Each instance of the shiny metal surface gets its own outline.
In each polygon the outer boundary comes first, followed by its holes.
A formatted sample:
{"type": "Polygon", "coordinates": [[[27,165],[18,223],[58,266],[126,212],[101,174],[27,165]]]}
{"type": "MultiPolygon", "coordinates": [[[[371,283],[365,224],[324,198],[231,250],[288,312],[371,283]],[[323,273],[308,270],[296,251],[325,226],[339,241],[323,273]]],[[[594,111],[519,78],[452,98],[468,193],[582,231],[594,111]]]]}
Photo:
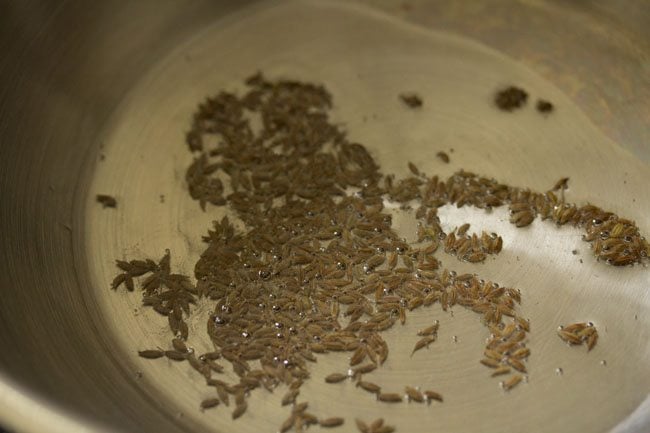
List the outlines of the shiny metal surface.
{"type": "MultiPolygon", "coordinates": [[[[133,106],[127,96],[153,93],[155,85],[140,82],[143,76],[162,78],[160,61],[208,26],[230,25],[249,16],[246,2],[147,1],[107,1],[100,4],[70,1],[58,4],[37,1],[5,2],[0,5],[0,188],[0,286],[3,296],[0,305],[0,423],[25,432],[124,431],[211,431],[205,417],[190,409],[200,398],[191,394],[196,387],[184,388],[176,399],[170,391],[179,372],[165,373],[165,366],[157,367],[161,385],[149,367],[133,359],[133,352],[158,330],[140,326],[125,302],[101,285],[102,278],[111,274],[105,259],[126,253],[120,246],[134,227],[137,211],[103,227],[87,207],[98,184],[126,192],[106,167],[98,166],[98,154],[107,151],[107,168],[124,160],[124,145],[101,142],[139,114],[132,109],[155,99],[146,97],[133,106]],[[146,381],[137,378],[136,372],[141,366],[146,381]],[[87,248],[96,240],[98,251],[87,248]],[[114,128],[110,123],[128,117],[114,128]]],[[[589,158],[570,157],[561,168],[577,167],[577,177],[605,186],[603,195],[586,185],[576,186],[574,200],[595,200],[639,221],[641,228],[649,234],[647,187],[650,133],[650,48],[650,12],[640,3],[574,3],[571,7],[553,2],[416,2],[366,2],[374,8],[406,22],[472,37],[516,59],[559,89],[556,97],[582,110],[579,125],[598,125],[575,137],[610,137],[618,146],[599,145],[589,158]],[[632,174],[621,186],[620,170],[632,174]],[[611,154],[621,170],[611,168],[611,154]]],[[[617,280],[603,270],[602,279],[630,285],[636,292],[615,285],[601,290],[590,305],[618,301],[627,318],[639,313],[641,330],[627,323],[618,334],[623,358],[640,359],[650,351],[647,341],[649,305],[646,274],[636,269],[617,280]]],[[[616,414],[628,414],[650,390],[644,380],[621,373],[625,384],[612,384],[629,397],[616,414]]],[[[551,174],[530,178],[531,186],[540,187],[558,172],[557,162],[540,151],[530,163],[549,167],[551,174]]],[[[373,126],[351,120],[349,129],[365,140],[375,140],[373,126]]],[[[181,200],[182,184],[166,175],[169,186],[178,185],[178,199],[169,214],[192,216],[181,200]]],[[[198,85],[181,96],[182,103],[191,108],[208,90],[198,85]]],[[[276,431],[260,418],[233,424],[231,428],[276,431]]],[[[561,275],[536,275],[528,285],[561,284],[561,275]]],[[[135,197],[148,191],[146,175],[133,184],[135,197]]],[[[160,251],[167,237],[141,246],[141,251],[160,251]]],[[[487,120],[485,129],[499,137],[509,137],[498,125],[487,120]]],[[[381,162],[394,159],[394,148],[378,148],[381,162]]],[[[567,284],[570,299],[581,299],[584,294],[575,284],[567,284]]],[[[365,111],[361,103],[341,118],[345,121],[365,111]]],[[[500,166],[496,164],[473,170],[495,175],[500,166]]],[[[459,157],[464,167],[476,166],[476,159],[459,157]]],[[[647,367],[633,364],[633,373],[647,374],[647,367]]],[[[514,182],[525,179],[523,171],[509,175],[514,182]]],[[[613,426],[611,416],[605,427],[593,431],[607,431],[613,426]]],[[[331,83],[343,95],[346,84],[331,83]]],[[[398,171],[402,163],[398,160],[387,170],[398,171]]],[[[200,233],[208,226],[200,222],[195,229],[200,233]]],[[[417,156],[418,146],[406,150],[417,156]]],[[[572,241],[563,238],[567,249],[572,241]]]]}

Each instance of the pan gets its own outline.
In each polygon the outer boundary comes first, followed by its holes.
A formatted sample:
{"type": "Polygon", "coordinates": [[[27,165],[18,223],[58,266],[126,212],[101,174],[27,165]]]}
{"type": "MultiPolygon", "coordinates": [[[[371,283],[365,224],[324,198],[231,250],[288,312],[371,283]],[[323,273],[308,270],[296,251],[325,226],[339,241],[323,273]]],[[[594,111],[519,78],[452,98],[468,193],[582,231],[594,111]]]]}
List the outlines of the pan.
{"type": "MultiPolygon", "coordinates": [[[[202,239],[214,220],[237,217],[226,207],[208,205],[204,211],[189,195],[184,173],[194,159],[184,142],[198,104],[221,91],[244,94],[246,78],[261,71],[268,80],[295,80],[323,85],[332,96],[331,120],[353,141],[364,144],[382,172],[407,177],[411,161],[420,172],[445,178],[462,169],[531,191],[548,191],[558,179],[569,177],[566,199],[581,205],[591,203],[636,222],[642,234],[648,234],[648,96],[647,64],[650,11],[642,4],[569,5],[552,2],[316,2],[104,2],[97,4],[29,2],[3,4],[0,33],[3,48],[0,135],[1,288],[0,423],[17,432],[119,431],[276,431],[292,410],[280,402],[287,389],[280,385],[272,393],[250,392],[247,413],[233,420],[232,407],[201,410],[200,403],[214,393],[187,363],[143,359],[137,351],[170,347],[168,320],[142,305],[142,293],[110,289],[118,270],[114,260],[159,259],[169,249],[174,271],[194,278],[194,267],[205,247],[202,239]],[[504,111],[494,106],[494,93],[511,85],[524,89],[529,97],[521,110],[504,111]],[[402,94],[416,94],[424,104],[413,110],[399,99],[402,94]],[[534,107],[538,100],[551,101],[555,110],[542,114],[534,107]],[[99,194],[115,198],[116,207],[106,207],[95,200],[99,194]],[[437,155],[442,151],[450,158],[446,164],[437,155]]],[[[320,354],[299,394],[318,418],[341,417],[346,421],[341,431],[354,431],[356,418],[369,424],[378,417],[398,431],[482,432],[529,431],[641,432],[650,428],[647,398],[650,388],[648,271],[644,263],[616,268],[596,259],[581,230],[537,220],[521,230],[510,224],[507,208],[485,210],[447,205],[439,209],[440,226],[447,232],[467,222],[473,231],[493,231],[503,238],[502,252],[477,265],[440,253],[441,266],[521,290],[521,316],[530,320],[525,380],[507,393],[479,362],[489,332],[474,313],[457,306],[445,312],[437,306],[412,311],[404,323],[382,333],[391,354],[372,379],[403,397],[405,385],[443,393],[444,402],[385,404],[350,381],[329,385],[324,378],[335,371],[347,374],[350,353],[320,354]],[[557,335],[558,326],[575,322],[594,323],[600,338],[592,350],[566,345],[557,335]],[[417,332],[435,321],[440,325],[436,342],[412,354],[417,332]]],[[[213,349],[205,327],[216,304],[201,298],[187,319],[190,346],[199,353],[213,349]]],[[[415,212],[386,201],[395,231],[409,243],[418,235],[415,212]]]]}

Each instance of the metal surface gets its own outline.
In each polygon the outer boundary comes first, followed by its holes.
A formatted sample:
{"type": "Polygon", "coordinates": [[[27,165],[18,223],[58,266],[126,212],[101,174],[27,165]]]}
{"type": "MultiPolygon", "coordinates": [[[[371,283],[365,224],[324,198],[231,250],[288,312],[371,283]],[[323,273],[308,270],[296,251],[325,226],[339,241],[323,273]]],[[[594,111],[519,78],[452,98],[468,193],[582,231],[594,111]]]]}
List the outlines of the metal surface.
{"type": "MultiPolygon", "coordinates": [[[[164,341],[164,322],[137,308],[138,298],[116,295],[108,290],[114,258],[159,254],[172,247],[180,270],[190,271],[203,233],[215,214],[202,214],[186,196],[181,173],[190,157],[183,148],[182,132],[196,103],[210,92],[232,87],[253,70],[323,82],[334,92],[337,120],[346,124],[350,135],[370,146],[385,172],[405,173],[406,160],[415,160],[427,173],[464,168],[542,191],[561,176],[571,175],[570,200],[591,201],[638,221],[643,232],[650,233],[648,148],[649,92],[648,11],[577,3],[571,9],[551,2],[438,2],[369,2],[376,9],[308,4],[265,3],[250,10],[242,3],[173,1],[107,2],[100,4],[27,2],[0,5],[0,80],[0,234],[1,333],[0,421],[20,431],[275,431],[284,414],[275,398],[252,397],[251,415],[231,424],[226,412],[200,413],[196,404],[209,391],[181,367],[143,362],[134,356],[135,350],[164,341]],[[531,110],[513,117],[491,110],[488,99],[495,86],[520,81],[536,96],[548,97],[559,105],[553,118],[543,119],[531,110]],[[415,117],[395,103],[395,94],[402,90],[418,90],[426,99],[425,109],[415,117]],[[97,193],[114,193],[121,202],[116,211],[99,209],[91,198],[97,193]],[[452,168],[441,168],[432,157],[438,146],[455,148],[452,168]],[[448,31],[473,37],[513,57],[518,63],[480,45],[427,29],[448,31]]],[[[447,263],[523,289],[524,309],[534,323],[530,384],[506,397],[476,364],[485,334],[473,316],[457,311],[453,319],[436,310],[414,315],[407,328],[388,336],[393,359],[382,380],[396,385],[427,380],[449,395],[444,405],[436,408],[384,408],[348,390],[320,386],[322,375],[345,366],[345,358],[323,357],[304,393],[321,413],[371,416],[379,410],[403,431],[609,431],[640,404],[649,392],[650,316],[647,268],[615,270],[593,261],[578,232],[538,223],[522,234],[503,222],[505,215],[446,212],[447,221],[471,221],[476,228],[494,227],[506,238],[506,251],[495,261],[479,268],[447,263]],[[431,356],[410,360],[400,357],[400,335],[408,335],[433,314],[440,317],[445,334],[431,356]],[[600,344],[592,354],[566,348],[552,335],[558,323],[592,319],[604,330],[600,344]],[[561,378],[553,373],[559,365],[566,371],[561,378]],[[570,253],[578,247],[583,263],[570,253]],[[569,416],[577,411],[589,417],[569,416]]],[[[412,229],[407,215],[399,222],[407,237],[412,229]]],[[[197,335],[205,323],[196,318],[197,335]]]]}

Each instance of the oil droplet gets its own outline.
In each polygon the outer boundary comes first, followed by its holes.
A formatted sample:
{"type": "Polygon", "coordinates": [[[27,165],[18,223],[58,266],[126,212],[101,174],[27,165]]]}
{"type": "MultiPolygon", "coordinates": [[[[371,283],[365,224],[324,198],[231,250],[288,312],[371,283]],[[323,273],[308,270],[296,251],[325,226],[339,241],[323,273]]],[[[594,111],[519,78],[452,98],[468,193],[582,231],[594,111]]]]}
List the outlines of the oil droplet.
{"type": "Polygon", "coordinates": [[[606,360],[601,360],[600,363],[602,366],[606,366],[607,364],[606,360]]]}

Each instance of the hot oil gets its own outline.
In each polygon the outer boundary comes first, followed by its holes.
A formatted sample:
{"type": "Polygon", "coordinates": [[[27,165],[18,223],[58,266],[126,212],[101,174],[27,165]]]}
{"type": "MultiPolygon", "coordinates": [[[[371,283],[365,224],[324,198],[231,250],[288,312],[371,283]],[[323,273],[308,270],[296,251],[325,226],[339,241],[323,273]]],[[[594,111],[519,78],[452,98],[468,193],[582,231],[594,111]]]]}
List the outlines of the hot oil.
{"type": "MultiPolygon", "coordinates": [[[[221,219],[225,209],[210,207],[205,214],[187,194],[183,173],[192,160],[184,144],[192,113],[203,98],[222,89],[241,91],[241,79],[260,69],[270,78],[290,78],[325,84],[334,96],[334,119],[346,126],[350,139],[365,143],[384,173],[407,174],[407,161],[414,161],[421,172],[446,177],[461,167],[515,185],[546,191],[561,177],[571,175],[570,200],[583,203],[589,201],[636,220],[647,232],[647,192],[638,184],[648,170],[602,137],[557,89],[507,59],[469,41],[413,28],[364,10],[335,5],[285,3],[241,14],[202,31],[164,59],[132,92],[107,129],[104,150],[107,159],[99,163],[91,190],[111,193],[121,204],[116,210],[103,210],[93,202],[88,205],[88,256],[96,278],[97,299],[104,307],[111,331],[124,343],[125,363],[145,372],[141,384],[191,421],[220,430],[257,431],[263,426],[278,427],[290,412],[279,408],[286,386],[271,395],[255,391],[242,418],[231,424],[234,405],[199,412],[199,401],[214,394],[186,363],[139,360],[137,350],[169,345],[166,319],[143,308],[135,318],[127,313],[140,304],[139,294],[115,296],[106,287],[114,275],[114,258],[160,257],[169,247],[175,271],[190,274],[204,246],[200,241],[213,219],[221,219]],[[494,89],[511,81],[525,86],[531,94],[552,99],[558,110],[544,118],[532,108],[505,115],[490,105],[494,89]],[[424,103],[417,111],[405,109],[398,94],[415,90],[424,103]],[[622,177],[610,164],[613,157],[627,170],[626,195],[613,184],[622,177]],[[449,165],[435,155],[444,150],[450,157],[449,165]],[[291,32],[279,30],[291,22],[291,32]],[[631,193],[637,204],[630,206],[631,193]]],[[[561,430],[570,425],[583,432],[613,424],[638,403],[645,389],[637,378],[649,376],[638,361],[646,355],[647,345],[631,344],[628,338],[648,339],[638,330],[649,309],[636,296],[646,278],[643,268],[615,269],[594,261],[578,230],[537,221],[520,231],[509,225],[506,210],[444,209],[439,213],[454,226],[471,223],[470,232],[485,226],[504,238],[504,251],[481,265],[471,265],[441,254],[444,266],[522,289],[522,313],[531,318],[529,384],[521,383],[506,396],[499,391],[486,368],[478,364],[489,332],[481,325],[478,316],[455,307],[444,314],[438,305],[418,309],[383,335],[391,350],[385,366],[367,376],[391,393],[403,394],[404,386],[418,386],[445,394],[444,405],[382,404],[350,382],[325,386],[325,375],[348,370],[349,353],[321,356],[311,368],[312,378],[301,387],[299,401],[309,401],[311,411],[325,417],[343,416],[351,427],[355,415],[370,420],[381,410],[400,431],[412,431],[433,425],[441,431],[465,430],[457,414],[471,410],[489,431],[547,426],[549,412],[561,430]],[[558,324],[590,319],[597,323],[602,338],[590,356],[566,347],[554,334],[558,324]],[[410,357],[417,331],[441,317],[440,338],[410,357]],[[574,411],[587,410],[595,404],[607,404],[609,410],[589,419],[574,419],[574,411]],[[612,402],[603,382],[626,386],[621,398],[612,402]],[[557,365],[574,365],[572,376],[568,367],[560,379],[553,374],[557,365]],[[583,264],[570,250],[582,249],[583,264]],[[435,423],[413,422],[424,417],[435,419],[435,423]],[[606,372],[597,362],[607,358],[606,372]],[[577,395],[592,395],[591,399],[573,399],[577,395]],[[631,321],[633,310],[641,320],[631,321]]],[[[189,344],[199,353],[211,349],[204,331],[209,308],[203,306],[204,317],[191,316],[189,344]]],[[[408,225],[409,209],[403,209],[399,225],[408,225]]]]}

